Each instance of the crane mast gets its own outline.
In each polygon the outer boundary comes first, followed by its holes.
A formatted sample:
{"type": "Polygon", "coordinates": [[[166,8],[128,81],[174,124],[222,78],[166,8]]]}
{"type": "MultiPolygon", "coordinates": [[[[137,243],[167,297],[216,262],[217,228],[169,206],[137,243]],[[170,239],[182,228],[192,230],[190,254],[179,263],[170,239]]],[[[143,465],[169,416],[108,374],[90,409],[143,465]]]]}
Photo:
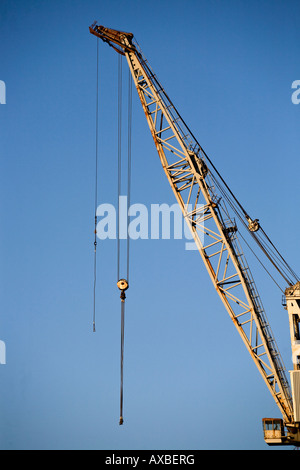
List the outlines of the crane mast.
{"type": "MultiPolygon", "coordinates": [[[[261,299],[240,243],[235,219],[231,216],[219,191],[216,174],[208,157],[182,118],[143,55],[132,34],[103,27],[94,23],[90,28],[90,32],[110,45],[120,54],[125,55],[164,171],[192,235],[195,243],[214,286],[228,313],[281,412],[283,418],[280,422],[280,433],[274,437],[274,420],[264,420],[265,437],[267,444],[300,444],[299,417],[299,393],[300,380],[296,370],[296,377],[293,381],[291,390],[284,365],[264,310],[261,299]],[[270,426],[273,434],[266,439],[266,431],[270,426]],[[294,411],[296,401],[298,413],[295,420],[294,411]],[[284,427],[288,428],[286,436],[284,427]]],[[[291,332],[294,336],[294,343],[299,339],[300,286],[296,294],[299,294],[298,311],[290,314],[291,332]]],[[[252,233],[260,229],[259,223],[244,212],[248,227],[252,233]]]]}

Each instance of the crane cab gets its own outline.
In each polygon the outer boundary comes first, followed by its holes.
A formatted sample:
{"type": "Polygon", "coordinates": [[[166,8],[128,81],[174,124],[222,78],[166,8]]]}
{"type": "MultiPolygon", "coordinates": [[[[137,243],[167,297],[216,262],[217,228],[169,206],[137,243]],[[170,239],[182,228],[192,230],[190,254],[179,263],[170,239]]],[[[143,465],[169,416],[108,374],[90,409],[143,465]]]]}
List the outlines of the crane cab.
{"type": "Polygon", "coordinates": [[[285,433],[284,430],[283,420],[281,419],[265,418],[262,420],[263,426],[264,436],[265,442],[269,445],[282,445],[286,439],[285,433]]]}
{"type": "Polygon", "coordinates": [[[295,423],[291,424],[286,423],[284,424],[282,419],[265,418],[262,420],[264,435],[264,439],[267,444],[271,446],[290,445],[295,447],[300,448],[300,428],[299,423],[295,423]],[[287,433],[285,432],[287,429],[287,433]]]}

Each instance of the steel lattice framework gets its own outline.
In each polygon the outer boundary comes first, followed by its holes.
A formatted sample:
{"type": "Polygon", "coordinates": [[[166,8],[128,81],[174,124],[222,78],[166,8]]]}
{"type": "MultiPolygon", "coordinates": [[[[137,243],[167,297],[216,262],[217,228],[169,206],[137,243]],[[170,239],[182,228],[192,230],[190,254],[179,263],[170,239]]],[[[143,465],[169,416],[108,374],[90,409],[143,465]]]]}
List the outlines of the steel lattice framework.
{"type": "Polygon", "coordinates": [[[257,289],[238,238],[238,231],[235,221],[229,214],[216,187],[211,169],[205,153],[183,120],[163,88],[144,57],[132,34],[113,30],[94,24],[90,29],[91,33],[105,41],[121,54],[125,55],[150,129],[159,157],[168,180],[215,288],[250,354],[281,412],[286,423],[293,423],[293,405],[290,387],[285,368],[269,324],[257,289]]]}

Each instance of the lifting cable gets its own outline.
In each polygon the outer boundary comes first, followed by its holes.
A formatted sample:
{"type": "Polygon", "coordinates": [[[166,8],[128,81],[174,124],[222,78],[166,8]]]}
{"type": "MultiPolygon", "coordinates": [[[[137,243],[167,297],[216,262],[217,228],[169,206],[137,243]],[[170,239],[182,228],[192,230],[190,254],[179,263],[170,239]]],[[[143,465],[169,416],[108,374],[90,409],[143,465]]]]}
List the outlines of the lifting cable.
{"type": "Polygon", "coordinates": [[[127,177],[127,280],[129,283],[129,272],[130,266],[129,262],[130,256],[130,244],[129,221],[129,212],[131,201],[131,165],[132,143],[132,78],[131,73],[129,68],[128,73],[128,151],[127,149],[128,154],[127,177]]]}
{"type": "MultiPolygon", "coordinates": [[[[259,226],[259,232],[250,232],[253,238],[264,254],[279,273],[288,285],[292,285],[299,280],[299,278],[276,248],[260,225],[259,226]]],[[[248,230],[248,226],[245,222],[243,215],[245,216],[246,212],[243,208],[242,210],[243,216],[238,209],[242,207],[240,203],[236,204],[237,200],[235,197],[231,198],[230,196],[218,181],[216,177],[211,174],[213,181],[219,189],[224,198],[234,211],[242,223],[248,230]]],[[[228,190],[229,188],[222,178],[220,179],[228,190]]],[[[264,268],[273,280],[273,278],[262,263],[264,268]]],[[[229,190],[230,195],[234,194],[229,190]]],[[[259,259],[257,255],[257,259],[259,259]]]]}
{"type": "Polygon", "coordinates": [[[120,280],[120,218],[120,200],[121,194],[122,172],[122,56],[118,54],[118,175],[117,198],[117,279],[120,280]]]}
{"type": "Polygon", "coordinates": [[[261,230],[263,234],[269,243],[274,249],[278,255],[281,260],[283,261],[290,273],[296,280],[297,282],[299,281],[299,277],[298,276],[295,272],[288,264],[277,249],[263,229],[261,227],[261,230]]]}
{"type": "MultiPolygon", "coordinates": [[[[223,194],[226,194],[226,199],[227,201],[231,200],[231,205],[235,207],[235,212],[238,213],[239,211],[239,218],[241,212],[248,222],[252,220],[245,209],[235,196],[232,191],[216,168],[212,161],[201,146],[197,140],[194,135],[185,123],[179,114],[177,113],[181,121],[182,121],[189,132],[190,135],[196,144],[206,160],[207,160],[217,176],[216,178],[211,171],[211,175],[219,189],[223,186],[223,194]],[[220,183],[217,178],[219,178],[220,183]],[[225,191],[224,186],[226,189],[225,191]]],[[[267,242],[274,248],[280,259],[284,267],[282,271],[279,266],[275,261],[270,252],[262,247],[262,245],[258,239],[254,232],[251,232],[255,240],[264,253],[280,274],[285,280],[288,284],[293,285],[294,281],[288,279],[289,276],[286,276],[283,271],[286,269],[294,279],[298,282],[299,280],[299,276],[292,269],[287,262],[275,247],[269,238],[263,230],[259,223],[259,227],[266,238],[267,242]]],[[[171,104],[172,104],[168,97],[167,97],[171,104]]],[[[259,222],[255,220],[254,222],[259,222]]]]}
{"type": "MultiPolygon", "coordinates": [[[[126,224],[127,222],[126,269],[127,279],[120,279],[121,265],[120,223],[121,217],[121,212],[120,201],[122,186],[122,95],[122,56],[119,54],[118,71],[118,168],[117,215],[117,276],[118,280],[117,285],[121,292],[121,333],[120,384],[120,419],[119,424],[123,425],[123,394],[124,344],[125,322],[125,301],[126,297],[125,293],[129,286],[129,270],[130,266],[129,259],[130,240],[129,233],[129,211],[131,195],[131,153],[132,131],[132,79],[129,69],[128,88],[128,134],[127,138],[128,142],[127,153],[127,211],[126,224]]],[[[94,235],[94,287],[93,291],[94,295],[93,302],[93,332],[96,332],[96,292],[97,270],[97,216],[98,194],[98,176],[99,130],[99,40],[97,39],[96,103],[96,128],[95,151],[95,207],[94,220],[95,224],[94,235]]]]}
{"type": "MultiPolygon", "coordinates": [[[[245,221],[234,205],[234,204],[230,198],[228,197],[226,193],[221,186],[219,186],[216,180],[212,177],[215,183],[218,187],[223,198],[224,198],[231,208],[236,214],[242,224],[246,229],[246,230],[248,234],[248,226],[245,221]]],[[[276,285],[283,294],[284,292],[283,290],[280,286],[276,281],[270,272],[266,267],[259,257],[251,247],[250,245],[242,234],[239,230],[239,235],[260,264],[276,285]]],[[[223,210],[226,214],[229,219],[230,219],[230,215],[225,204],[225,202],[222,203],[222,208],[223,210]]],[[[249,232],[252,234],[253,236],[253,232],[249,232]]]]}
{"type": "Polygon", "coordinates": [[[99,120],[99,39],[97,38],[97,44],[96,75],[96,144],[95,149],[96,147],[95,156],[95,203],[94,222],[95,220],[94,239],[94,287],[93,310],[93,332],[97,331],[96,330],[95,322],[96,320],[96,285],[97,275],[96,277],[97,271],[97,213],[98,191],[98,142],[99,120]]]}
{"type": "Polygon", "coordinates": [[[132,124],[132,83],[130,71],[129,70],[128,87],[128,122],[127,173],[127,211],[126,222],[127,232],[126,237],[127,241],[126,248],[126,274],[127,278],[120,278],[121,268],[121,255],[120,232],[120,223],[121,217],[120,208],[120,201],[122,186],[122,97],[122,56],[119,54],[118,65],[118,186],[118,191],[117,198],[118,198],[117,223],[117,286],[121,292],[120,298],[121,300],[121,327],[120,382],[120,417],[119,424],[122,425],[124,421],[123,416],[124,361],[124,347],[125,325],[125,302],[126,296],[125,292],[129,289],[129,269],[130,265],[129,260],[130,259],[129,252],[130,245],[129,228],[129,212],[131,193],[131,146],[132,124]]]}

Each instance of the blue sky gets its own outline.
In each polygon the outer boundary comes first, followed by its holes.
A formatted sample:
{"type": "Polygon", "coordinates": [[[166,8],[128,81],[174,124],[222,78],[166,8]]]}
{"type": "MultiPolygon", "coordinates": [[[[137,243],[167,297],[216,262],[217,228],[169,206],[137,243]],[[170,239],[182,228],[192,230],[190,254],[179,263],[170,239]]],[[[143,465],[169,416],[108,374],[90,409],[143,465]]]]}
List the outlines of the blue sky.
{"type": "MultiPolygon", "coordinates": [[[[144,53],[177,108],[227,182],[252,216],[256,217],[296,271],[300,272],[298,200],[299,196],[300,106],[292,103],[292,81],[299,80],[300,6],[298,1],[180,0],[126,1],[72,0],[2,0],[0,8],[1,54],[0,79],[6,82],[6,105],[0,105],[1,166],[0,187],[0,258],[1,302],[0,339],[6,343],[7,365],[1,365],[0,449],[267,449],[262,437],[261,418],[281,416],[215,292],[198,254],[184,250],[184,240],[136,240],[131,247],[131,283],[126,306],[124,427],[119,427],[119,368],[120,304],[116,281],[116,241],[109,240],[98,245],[97,332],[92,333],[95,128],[96,40],[87,30],[94,20],[111,28],[133,32],[144,53]]],[[[100,43],[99,203],[116,203],[117,158],[117,53],[100,43]]],[[[137,95],[133,89],[133,147],[132,202],[146,204],[175,202],[159,161],[137,95]]],[[[254,267],[257,284],[287,369],[292,367],[287,314],[281,306],[281,293],[254,267]]]]}

